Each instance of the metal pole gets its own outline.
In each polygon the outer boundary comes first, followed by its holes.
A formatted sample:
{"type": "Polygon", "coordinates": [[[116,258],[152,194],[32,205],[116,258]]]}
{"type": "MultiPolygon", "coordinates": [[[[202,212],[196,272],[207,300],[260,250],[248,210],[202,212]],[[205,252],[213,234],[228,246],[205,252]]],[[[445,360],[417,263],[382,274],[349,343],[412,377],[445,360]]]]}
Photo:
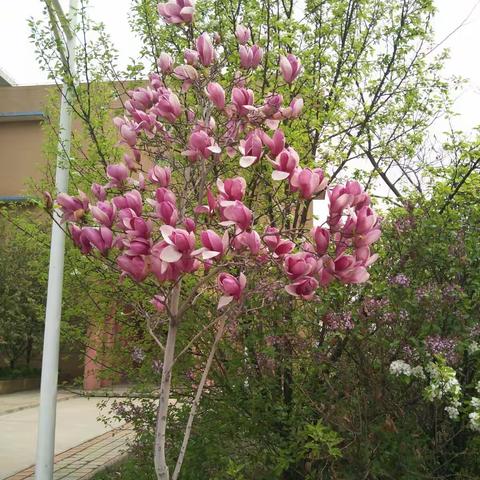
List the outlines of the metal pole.
{"type": "MultiPolygon", "coordinates": [[[[36,480],[52,480],[55,442],[56,408],[58,375],[60,328],[62,303],[65,233],[59,225],[61,219],[59,212],[55,209],[53,216],[48,283],[42,366],[39,418],[37,440],[37,452],[35,474],[36,480]]],[[[60,116],[60,125],[56,172],[56,189],[58,193],[67,191],[69,175],[69,162],[71,139],[72,114],[69,104],[72,97],[71,86],[72,78],[63,83],[60,116]]],[[[78,0],[70,0],[69,16],[73,24],[71,28],[64,32],[67,40],[64,52],[68,62],[68,74],[73,77],[75,70],[75,30],[74,25],[76,20],[78,0]]],[[[63,24],[66,19],[60,19],[63,24]]]]}

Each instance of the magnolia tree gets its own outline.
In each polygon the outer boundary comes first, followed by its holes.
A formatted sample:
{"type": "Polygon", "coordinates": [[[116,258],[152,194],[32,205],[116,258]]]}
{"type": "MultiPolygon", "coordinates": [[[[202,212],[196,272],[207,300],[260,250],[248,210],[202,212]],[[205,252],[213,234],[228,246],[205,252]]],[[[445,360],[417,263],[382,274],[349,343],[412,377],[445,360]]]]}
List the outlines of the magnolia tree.
{"type": "Polygon", "coordinates": [[[283,283],[286,298],[296,301],[318,301],[323,289],[335,281],[350,284],[366,282],[369,276],[367,269],[376,259],[369,248],[380,236],[379,221],[370,205],[370,198],[356,181],[331,187],[320,168],[302,167],[299,156],[285,138],[281,127],[301,115],[304,100],[294,95],[292,85],[302,72],[300,61],[291,52],[279,58],[279,71],[271,73],[276,89],[258,99],[261,85],[254,71],[262,62],[263,52],[260,45],[252,42],[249,29],[239,24],[235,33],[238,43],[238,56],[225,50],[217,34],[194,32],[194,3],[189,0],[172,0],[157,7],[161,17],[189,39],[190,47],[183,52],[184,62],[178,63],[166,52],[158,58],[158,72],[150,74],[148,86],[136,88],[125,102],[125,116],[114,119],[125,151],[124,163],[107,165],[104,185],[92,184],[90,199],[83,191],[76,196],[61,193],[56,199],[74,242],[83,253],[118,271],[121,280],[128,277],[141,287],[155,285],[156,293],[143,311],[147,330],[164,353],[156,425],[154,455],[156,476],[163,480],[171,478],[166,459],[166,432],[172,374],[177,333],[187,312],[192,309],[200,296],[215,297],[216,318],[208,326],[217,330],[193,400],[178,458],[171,479],[178,478],[198,405],[219,343],[226,325],[240,316],[254,295],[268,302],[268,290],[283,283]],[[325,224],[312,227],[312,200],[324,196],[327,192],[329,214],[325,224]],[[225,71],[236,71],[231,82],[224,85],[225,71]],[[272,282],[248,283],[259,275],[272,282]],[[290,98],[284,98],[278,90],[286,91],[290,98]]]}

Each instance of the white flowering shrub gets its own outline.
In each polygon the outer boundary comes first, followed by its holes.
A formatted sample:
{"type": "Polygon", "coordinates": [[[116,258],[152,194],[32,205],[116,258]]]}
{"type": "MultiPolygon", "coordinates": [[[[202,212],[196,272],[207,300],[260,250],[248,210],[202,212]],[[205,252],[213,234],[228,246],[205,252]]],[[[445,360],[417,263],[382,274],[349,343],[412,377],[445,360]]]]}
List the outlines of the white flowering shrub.
{"type": "MultiPolygon", "coordinates": [[[[425,369],[420,365],[413,366],[401,359],[391,362],[389,370],[392,375],[398,377],[406,377],[410,379],[416,379],[428,381],[423,391],[425,398],[432,403],[437,401],[445,405],[444,410],[451,420],[459,420],[461,412],[468,413],[468,426],[472,431],[480,432],[480,398],[474,396],[469,399],[463,393],[461,385],[457,378],[457,373],[454,368],[447,365],[442,357],[438,357],[436,362],[430,362],[425,369]]],[[[476,392],[480,394],[480,381],[478,381],[475,388],[476,392]]]]}

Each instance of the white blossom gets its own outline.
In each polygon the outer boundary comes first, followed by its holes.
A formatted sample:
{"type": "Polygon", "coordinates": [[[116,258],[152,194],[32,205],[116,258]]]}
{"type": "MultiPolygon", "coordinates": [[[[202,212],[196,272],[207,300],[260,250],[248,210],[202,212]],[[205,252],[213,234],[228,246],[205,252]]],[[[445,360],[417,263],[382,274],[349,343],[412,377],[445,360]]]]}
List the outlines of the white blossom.
{"type": "Polygon", "coordinates": [[[390,373],[397,376],[401,375],[405,375],[410,376],[412,373],[412,369],[410,365],[402,360],[394,360],[390,365],[390,373]]]}
{"type": "Polygon", "coordinates": [[[449,405],[445,407],[445,411],[446,411],[450,419],[455,420],[457,420],[459,417],[459,411],[457,407],[449,405]]]}

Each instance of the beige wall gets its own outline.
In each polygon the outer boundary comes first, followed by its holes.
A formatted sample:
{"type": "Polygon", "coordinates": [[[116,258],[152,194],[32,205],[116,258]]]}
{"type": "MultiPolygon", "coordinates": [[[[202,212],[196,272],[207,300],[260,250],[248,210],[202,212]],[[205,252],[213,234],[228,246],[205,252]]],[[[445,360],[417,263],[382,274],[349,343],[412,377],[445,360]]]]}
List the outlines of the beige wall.
{"type": "Polygon", "coordinates": [[[25,194],[25,184],[31,177],[35,180],[40,178],[42,163],[41,151],[42,141],[42,134],[39,121],[23,121],[21,122],[10,122],[0,123],[0,196],[16,196],[25,194]]]}
{"type": "Polygon", "coordinates": [[[43,112],[43,105],[47,99],[48,91],[54,86],[42,86],[10,87],[0,87],[0,196],[20,196],[26,193],[26,182],[30,179],[39,179],[45,163],[42,157],[42,140],[41,119],[38,115],[24,116],[28,112],[43,112]],[[15,113],[23,114],[16,117],[2,114],[12,114],[15,113]]]}

